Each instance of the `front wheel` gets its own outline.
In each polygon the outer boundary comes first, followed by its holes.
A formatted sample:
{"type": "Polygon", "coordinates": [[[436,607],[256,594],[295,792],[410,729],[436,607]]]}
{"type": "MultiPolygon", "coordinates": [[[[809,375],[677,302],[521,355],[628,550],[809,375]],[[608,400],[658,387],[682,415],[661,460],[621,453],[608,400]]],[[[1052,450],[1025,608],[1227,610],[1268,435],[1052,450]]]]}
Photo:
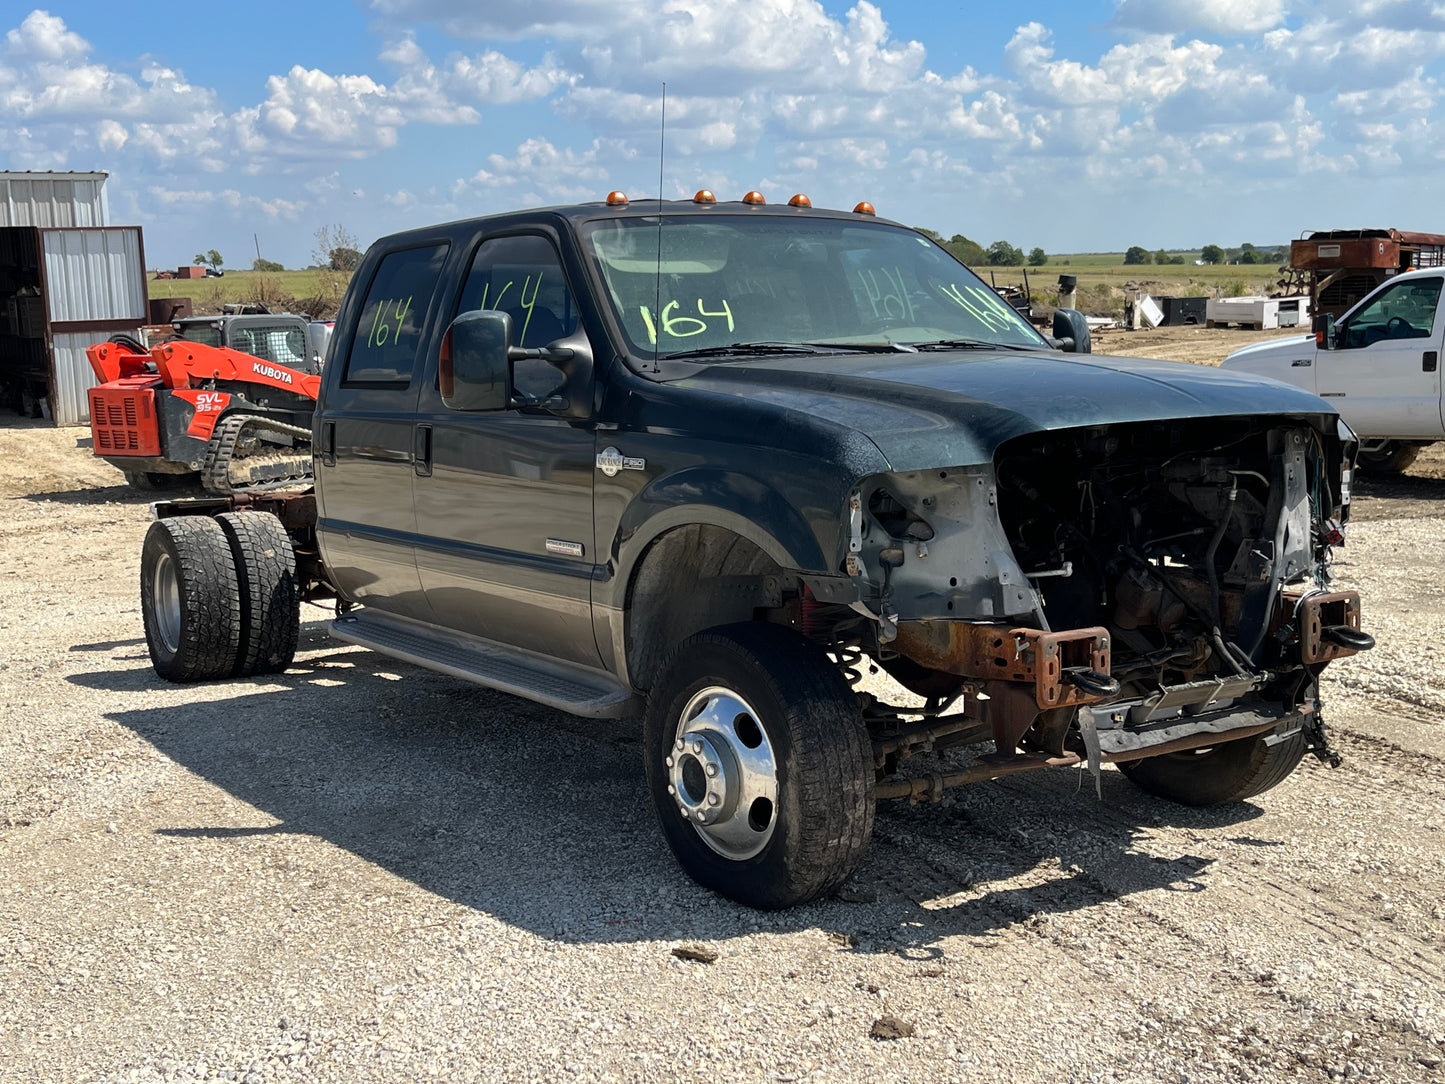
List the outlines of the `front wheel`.
{"type": "Polygon", "coordinates": [[[780,909],[803,903],[835,890],[855,870],[871,838],[875,809],[872,746],[855,698],[838,669],[821,649],[787,628],[759,623],[745,623],[704,631],[683,642],[665,666],[649,697],[644,730],[644,759],[650,787],[666,839],[682,867],[698,883],[740,903],[763,909],[780,909]]]}
{"type": "Polygon", "coordinates": [[[1270,745],[1264,735],[1242,739],[1203,749],[1183,751],[1120,763],[1119,768],[1135,785],[1156,796],[1190,806],[1214,806],[1247,799],[1277,786],[1295,770],[1307,750],[1308,742],[1303,730],[1270,745]]]}

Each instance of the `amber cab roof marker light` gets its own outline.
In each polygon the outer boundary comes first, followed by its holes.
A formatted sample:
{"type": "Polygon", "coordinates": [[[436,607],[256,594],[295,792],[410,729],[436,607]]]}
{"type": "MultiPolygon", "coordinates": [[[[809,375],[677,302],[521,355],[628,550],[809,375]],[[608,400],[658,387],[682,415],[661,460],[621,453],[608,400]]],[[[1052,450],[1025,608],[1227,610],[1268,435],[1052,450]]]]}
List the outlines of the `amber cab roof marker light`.
{"type": "Polygon", "coordinates": [[[699,190],[693,197],[693,202],[701,204],[716,204],[716,198],[712,191],[704,188],[699,190]]]}
{"type": "Polygon", "coordinates": [[[811,208],[812,204],[810,198],[806,195],[801,193],[797,193],[790,198],[788,202],[790,206],[806,208],[811,208]]]}
{"type": "Polygon", "coordinates": [[[874,216],[876,212],[872,204],[866,201],[862,201],[857,204],[853,210],[853,213],[874,216]]]}
{"type": "Polygon", "coordinates": [[[619,190],[610,191],[606,198],[606,204],[609,206],[627,206],[629,201],[625,193],[619,190]]]}
{"type": "Polygon", "coordinates": [[[766,201],[762,194],[755,190],[751,190],[743,197],[742,202],[746,204],[757,205],[764,205],[766,201]]]}

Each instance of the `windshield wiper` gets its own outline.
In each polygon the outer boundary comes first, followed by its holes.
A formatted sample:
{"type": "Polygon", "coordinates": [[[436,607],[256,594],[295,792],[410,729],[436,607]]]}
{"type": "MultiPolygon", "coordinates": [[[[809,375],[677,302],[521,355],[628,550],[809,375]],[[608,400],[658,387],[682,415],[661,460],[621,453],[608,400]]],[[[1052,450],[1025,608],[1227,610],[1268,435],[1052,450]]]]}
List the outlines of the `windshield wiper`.
{"type": "Polygon", "coordinates": [[[912,344],[888,342],[844,342],[804,341],[796,342],[765,341],[761,342],[739,343],[669,353],[662,356],[664,360],[672,360],[717,357],[736,357],[790,354],[814,355],[844,353],[912,353],[917,351],[912,344]]]}
{"type": "Polygon", "coordinates": [[[672,352],[661,356],[665,360],[675,360],[696,358],[757,356],[783,354],[816,354],[825,352],[813,344],[768,341],[766,342],[749,342],[672,352]]]}
{"type": "Polygon", "coordinates": [[[940,340],[907,344],[918,350],[943,349],[1023,350],[1030,351],[1046,348],[1044,343],[1036,345],[1002,343],[973,339],[945,339],[940,340]]]}
{"type": "Polygon", "coordinates": [[[868,342],[830,342],[814,341],[800,344],[815,347],[824,352],[898,353],[916,353],[916,347],[912,344],[888,341],[868,342]]]}

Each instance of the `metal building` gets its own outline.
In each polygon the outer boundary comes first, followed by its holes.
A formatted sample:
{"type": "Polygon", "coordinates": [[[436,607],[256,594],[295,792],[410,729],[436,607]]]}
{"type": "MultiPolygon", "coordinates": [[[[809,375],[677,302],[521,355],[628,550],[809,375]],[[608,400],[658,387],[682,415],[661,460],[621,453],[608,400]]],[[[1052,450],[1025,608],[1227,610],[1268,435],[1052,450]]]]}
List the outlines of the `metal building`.
{"type": "Polygon", "coordinates": [[[30,172],[0,171],[0,226],[67,227],[104,226],[108,224],[108,203],[104,185],[108,174],[104,172],[30,172]]]}
{"type": "Polygon", "coordinates": [[[147,293],[141,227],[95,227],[43,228],[0,227],[0,393],[20,414],[48,414],[58,425],[82,425],[88,421],[87,390],[95,381],[83,349],[119,331],[138,337],[147,319],[147,293]]]}

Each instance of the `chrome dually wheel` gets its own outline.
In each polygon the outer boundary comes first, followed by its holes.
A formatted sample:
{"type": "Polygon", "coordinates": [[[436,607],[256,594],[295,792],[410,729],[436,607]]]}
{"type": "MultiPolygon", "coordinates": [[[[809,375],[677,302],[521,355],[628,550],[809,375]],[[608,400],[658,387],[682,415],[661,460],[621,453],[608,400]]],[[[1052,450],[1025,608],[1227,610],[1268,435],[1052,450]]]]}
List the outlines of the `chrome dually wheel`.
{"type": "Polygon", "coordinates": [[[772,746],[757,718],[757,713],[742,697],[728,689],[714,686],[698,691],[683,709],[672,751],[665,759],[670,774],[668,788],[683,818],[690,821],[704,842],[722,856],[736,860],[751,858],[764,848],[773,835],[778,787],[776,764],[772,746]]]}
{"type": "Polygon", "coordinates": [[[695,881],[737,902],[767,910],[790,907],[832,892],[852,873],[866,850],[874,822],[874,767],[871,741],[852,690],[824,650],[790,629],[757,621],[705,630],[678,644],[650,691],[644,726],[644,762],[662,830],[681,866],[695,881]]]}

